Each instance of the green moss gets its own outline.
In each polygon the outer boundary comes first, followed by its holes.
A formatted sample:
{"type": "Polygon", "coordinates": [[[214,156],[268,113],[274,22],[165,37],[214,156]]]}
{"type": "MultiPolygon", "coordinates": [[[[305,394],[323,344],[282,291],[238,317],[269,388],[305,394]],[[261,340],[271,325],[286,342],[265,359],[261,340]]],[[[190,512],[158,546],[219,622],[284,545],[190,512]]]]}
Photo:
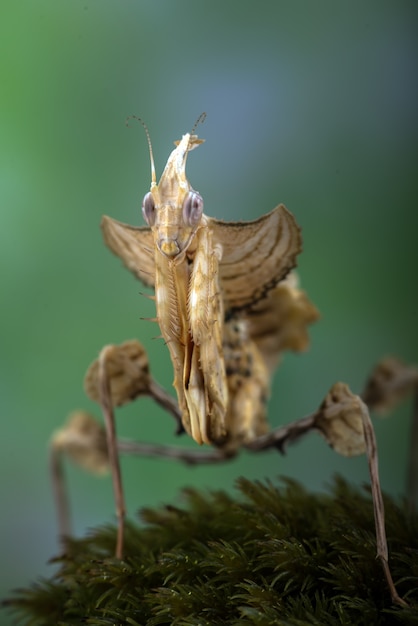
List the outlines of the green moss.
{"type": "Polygon", "coordinates": [[[52,578],[20,591],[7,603],[23,624],[41,626],[80,624],[146,626],[169,625],[299,626],[304,624],[329,625],[418,624],[418,518],[387,497],[385,501],[391,570],[399,593],[409,604],[408,608],[392,605],[376,550],[372,501],[367,493],[351,487],[341,479],[336,479],[330,495],[308,493],[297,483],[286,479],[280,488],[269,482],[263,483],[239,479],[238,485],[241,495],[236,499],[222,492],[207,494],[192,490],[184,491],[185,506],[142,510],[143,525],[126,524],[125,559],[119,561],[114,558],[115,530],[108,526],[97,529],[84,539],[68,541],[65,553],[55,560],[60,568],[52,578]]]}

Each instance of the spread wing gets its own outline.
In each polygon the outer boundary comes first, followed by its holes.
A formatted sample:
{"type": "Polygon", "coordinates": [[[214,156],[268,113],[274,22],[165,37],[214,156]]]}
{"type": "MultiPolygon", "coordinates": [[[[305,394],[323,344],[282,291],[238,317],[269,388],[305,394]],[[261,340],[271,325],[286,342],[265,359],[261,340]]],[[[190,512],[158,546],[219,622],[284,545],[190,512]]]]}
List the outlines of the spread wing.
{"type": "Polygon", "coordinates": [[[133,227],[103,215],[101,226],[105,242],[112,252],[119,257],[127,268],[131,271],[147,286],[154,287],[155,281],[154,240],[150,227],[133,227]]]}
{"type": "MultiPolygon", "coordinates": [[[[293,216],[282,204],[272,211],[254,221],[242,222],[224,222],[209,217],[209,224],[213,234],[214,243],[221,243],[223,252],[219,268],[221,286],[227,314],[245,309],[263,299],[288,273],[296,264],[296,257],[300,253],[302,245],[300,230],[293,216]]],[[[133,227],[104,215],[101,226],[106,244],[144,284],[153,287],[155,283],[154,239],[149,227],[133,227]]]]}
{"type": "Polygon", "coordinates": [[[288,273],[296,264],[296,258],[302,248],[300,229],[293,216],[283,205],[279,205],[271,212],[253,221],[245,222],[224,222],[211,218],[210,223],[214,236],[214,242],[218,242],[222,245],[223,253],[220,265],[220,282],[225,303],[225,310],[230,313],[244,309],[264,298],[288,273]]]}

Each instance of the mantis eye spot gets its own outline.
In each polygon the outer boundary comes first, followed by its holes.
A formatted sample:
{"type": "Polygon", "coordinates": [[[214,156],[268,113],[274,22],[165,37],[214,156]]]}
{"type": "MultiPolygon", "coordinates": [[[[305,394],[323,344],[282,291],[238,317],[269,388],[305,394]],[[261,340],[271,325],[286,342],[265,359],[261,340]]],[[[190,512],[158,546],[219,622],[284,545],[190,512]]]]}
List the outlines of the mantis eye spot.
{"type": "Polygon", "coordinates": [[[142,213],[145,221],[150,227],[154,224],[155,220],[155,203],[151,192],[148,192],[144,197],[142,204],[142,213]]]}
{"type": "Polygon", "coordinates": [[[183,205],[183,219],[186,225],[191,226],[196,226],[199,222],[201,218],[203,211],[203,199],[199,193],[194,191],[190,191],[185,198],[183,205]]]}

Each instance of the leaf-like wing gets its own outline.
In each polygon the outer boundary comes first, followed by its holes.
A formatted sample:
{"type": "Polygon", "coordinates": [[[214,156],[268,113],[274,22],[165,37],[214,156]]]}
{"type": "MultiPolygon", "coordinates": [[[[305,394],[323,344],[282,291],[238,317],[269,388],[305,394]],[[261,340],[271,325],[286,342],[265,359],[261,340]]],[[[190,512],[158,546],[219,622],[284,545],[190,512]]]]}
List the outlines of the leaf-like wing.
{"type": "Polygon", "coordinates": [[[113,219],[107,216],[103,216],[101,226],[105,242],[112,252],[119,257],[127,268],[131,271],[147,286],[154,287],[155,281],[154,238],[149,227],[133,227],[113,219]]]}
{"type": "Polygon", "coordinates": [[[244,309],[260,300],[283,279],[296,264],[296,258],[302,248],[300,229],[293,216],[283,205],[279,205],[272,211],[256,220],[247,222],[224,222],[211,218],[210,225],[214,234],[214,242],[218,242],[222,245],[223,253],[220,265],[220,281],[224,298],[226,312],[234,312],[244,309]]]}

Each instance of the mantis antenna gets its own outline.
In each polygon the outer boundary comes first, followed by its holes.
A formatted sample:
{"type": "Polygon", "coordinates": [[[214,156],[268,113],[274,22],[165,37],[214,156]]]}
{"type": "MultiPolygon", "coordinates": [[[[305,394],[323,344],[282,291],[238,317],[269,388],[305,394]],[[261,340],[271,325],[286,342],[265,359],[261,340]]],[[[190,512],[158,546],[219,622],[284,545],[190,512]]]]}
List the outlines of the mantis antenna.
{"type": "MultiPolygon", "coordinates": [[[[156,176],[154,160],[151,140],[149,131],[147,126],[143,120],[139,117],[135,115],[131,115],[126,118],[125,124],[129,127],[129,123],[128,123],[130,119],[134,119],[141,123],[145,131],[147,139],[149,150],[150,159],[151,165],[151,187],[156,186],[156,176]]],[[[199,122],[203,114],[198,118],[195,127],[199,122]]]]}
{"type": "Polygon", "coordinates": [[[191,130],[190,135],[194,135],[196,129],[199,124],[203,124],[207,116],[206,112],[202,112],[197,119],[191,130]]]}

